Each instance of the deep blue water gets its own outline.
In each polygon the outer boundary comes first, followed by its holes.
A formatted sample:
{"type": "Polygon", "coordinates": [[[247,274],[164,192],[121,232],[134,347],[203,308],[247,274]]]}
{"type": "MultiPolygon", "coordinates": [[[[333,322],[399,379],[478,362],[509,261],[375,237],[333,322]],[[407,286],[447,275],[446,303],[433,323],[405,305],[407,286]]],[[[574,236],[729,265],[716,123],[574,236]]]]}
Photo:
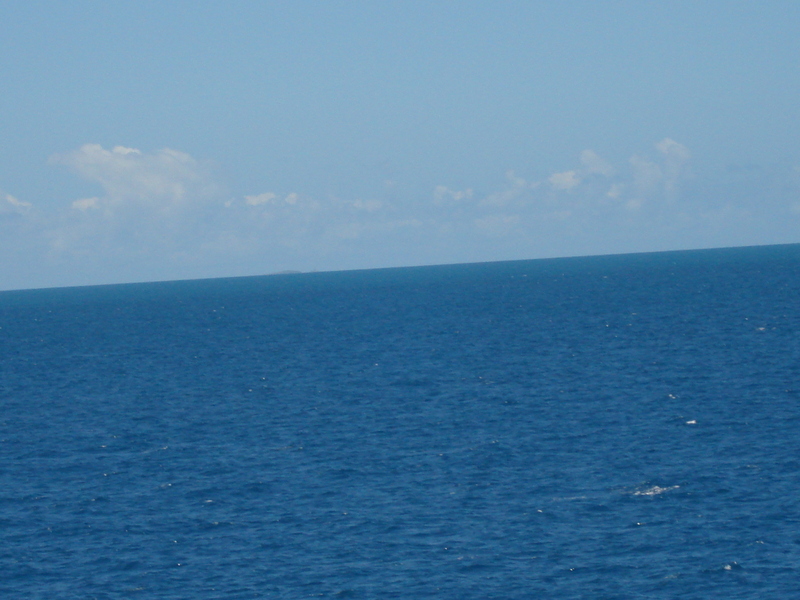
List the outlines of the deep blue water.
{"type": "Polygon", "coordinates": [[[0,293],[0,596],[5,599],[92,599],[397,598],[488,599],[797,598],[800,543],[800,245],[11,292],[0,293]]]}

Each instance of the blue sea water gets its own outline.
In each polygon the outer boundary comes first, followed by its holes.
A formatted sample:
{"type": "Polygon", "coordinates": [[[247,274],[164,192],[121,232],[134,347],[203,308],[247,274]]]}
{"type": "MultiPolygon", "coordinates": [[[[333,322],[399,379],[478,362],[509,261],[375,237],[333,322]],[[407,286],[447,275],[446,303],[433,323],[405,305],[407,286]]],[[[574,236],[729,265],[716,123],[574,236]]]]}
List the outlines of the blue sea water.
{"type": "Polygon", "coordinates": [[[800,245],[766,247],[9,292],[0,293],[0,595],[6,599],[96,599],[395,598],[488,599],[797,598],[800,546],[800,245]]]}

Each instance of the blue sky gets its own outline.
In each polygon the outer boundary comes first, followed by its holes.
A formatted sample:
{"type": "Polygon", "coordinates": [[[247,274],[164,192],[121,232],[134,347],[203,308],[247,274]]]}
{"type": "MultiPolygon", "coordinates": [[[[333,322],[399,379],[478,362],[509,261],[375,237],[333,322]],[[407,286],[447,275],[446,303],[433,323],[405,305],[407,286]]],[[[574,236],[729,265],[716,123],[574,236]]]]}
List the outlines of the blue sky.
{"type": "Polygon", "coordinates": [[[329,270],[744,245],[800,242],[800,4],[793,2],[182,2],[34,2],[0,3],[0,289],[261,274],[286,270],[329,270]]]}

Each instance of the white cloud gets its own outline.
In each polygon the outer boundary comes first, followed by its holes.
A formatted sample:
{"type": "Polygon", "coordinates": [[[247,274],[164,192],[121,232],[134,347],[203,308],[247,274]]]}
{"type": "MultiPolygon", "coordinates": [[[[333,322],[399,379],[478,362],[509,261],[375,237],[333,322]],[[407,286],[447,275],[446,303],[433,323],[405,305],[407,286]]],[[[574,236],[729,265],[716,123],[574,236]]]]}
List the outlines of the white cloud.
{"type": "Polygon", "coordinates": [[[351,206],[357,210],[361,211],[365,211],[369,213],[373,213],[381,209],[383,205],[382,201],[374,200],[363,200],[357,199],[351,203],[351,206]]]}
{"type": "Polygon", "coordinates": [[[108,151],[98,144],[86,144],[69,153],[52,156],[52,162],[66,165],[85,179],[100,184],[105,192],[104,202],[112,205],[138,203],[166,206],[196,201],[210,193],[212,186],[204,168],[188,154],[167,148],[148,154],[133,148],[117,146],[108,151]]]}
{"type": "Polygon", "coordinates": [[[28,202],[22,201],[9,194],[5,194],[2,202],[0,202],[0,214],[4,213],[9,214],[9,213],[16,214],[25,214],[32,208],[32,204],[28,202]]]}
{"type": "Polygon", "coordinates": [[[674,194],[681,179],[685,178],[686,172],[685,165],[691,157],[690,151],[683,145],[669,138],[665,138],[655,146],[664,157],[665,187],[668,193],[674,194]]]}
{"type": "Polygon", "coordinates": [[[629,210],[634,211],[640,209],[642,205],[642,198],[634,198],[626,201],[625,207],[629,210]]]}
{"type": "Polygon", "coordinates": [[[580,161],[584,166],[587,174],[596,174],[608,177],[612,176],[615,171],[612,165],[597,155],[594,151],[588,149],[581,152],[580,157],[580,161]]]}
{"type": "Polygon", "coordinates": [[[614,175],[615,171],[611,164],[599,156],[592,149],[586,149],[581,152],[579,157],[582,167],[562,172],[558,172],[551,175],[548,180],[553,190],[560,191],[570,191],[578,187],[588,178],[594,175],[599,175],[605,177],[610,177],[614,175]]]}
{"type": "Polygon", "coordinates": [[[580,184],[581,180],[576,171],[565,171],[567,172],[556,173],[550,176],[548,180],[553,188],[557,190],[571,190],[580,184]]]}
{"type": "MultiPolygon", "coordinates": [[[[244,196],[245,204],[249,206],[255,206],[270,205],[275,206],[288,205],[292,206],[297,205],[301,198],[299,194],[295,192],[290,193],[280,200],[277,194],[270,192],[260,194],[244,196]]],[[[225,203],[225,207],[231,207],[233,204],[232,200],[225,203]]]]}
{"type": "Polygon", "coordinates": [[[616,183],[612,184],[610,188],[606,194],[607,197],[614,199],[616,199],[620,197],[625,189],[623,184],[616,183]]]}
{"type": "Polygon", "coordinates": [[[637,155],[635,155],[628,159],[633,171],[633,185],[638,193],[647,195],[653,192],[663,180],[663,174],[661,168],[655,163],[637,155]]]}
{"type": "Polygon", "coordinates": [[[277,198],[276,194],[269,192],[260,194],[245,196],[245,201],[247,205],[252,206],[257,206],[273,202],[277,198]]]}
{"type": "Polygon", "coordinates": [[[509,185],[505,190],[489,195],[480,202],[480,205],[487,206],[501,207],[507,205],[516,199],[529,189],[537,187],[539,183],[529,183],[523,178],[516,176],[513,170],[508,170],[505,175],[509,185]]]}
{"type": "Polygon", "coordinates": [[[113,148],[112,152],[118,154],[124,155],[133,154],[142,154],[138,149],[130,148],[118,145],[113,148]]]}
{"type": "MultiPolygon", "coordinates": [[[[680,185],[688,176],[687,164],[691,157],[690,151],[683,145],[670,138],[666,138],[654,145],[661,156],[661,160],[656,162],[638,155],[632,156],[629,160],[632,173],[632,180],[629,186],[623,186],[630,189],[631,195],[626,205],[629,209],[639,209],[645,201],[657,198],[671,202],[675,202],[678,198],[680,185]]],[[[616,198],[620,197],[623,189],[622,184],[615,184],[609,192],[607,196],[616,198]]]]}
{"type": "Polygon", "coordinates": [[[95,209],[99,208],[100,199],[96,197],[90,197],[92,198],[87,198],[76,200],[71,204],[71,208],[78,210],[85,211],[89,209],[95,209]]]}
{"type": "Polygon", "coordinates": [[[52,163],[64,165],[84,179],[99,186],[102,193],[80,197],[67,204],[66,210],[54,211],[40,219],[47,245],[48,261],[87,261],[97,264],[107,264],[109,271],[115,271],[114,263],[149,264],[151,269],[162,271],[198,259],[204,252],[204,246],[226,234],[227,228],[240,218],[224,207],[225,197],[214,183],[206,166],[185,153],[170,149],[147,152],[123,146],[115,146],[109,150],[97,144],[86,144],[75,150],[50,157],[52,163]]]}
{"type": "Polygon", "coordinates": [[[665,138],[665,139],[656,144],[656,148],[663,154],[670,159],[680,162],[685,162],[691,158],[691,153],[685,146],[669,138],[665,138]]]}
{"type": "Polygon", "coordinates": [[[458,203],[464,200],[471,199],[473,195],[473,189],[457,190],[452,190],[443,185],[437,185],[434,191],[434,204],[441,205],[454,203],[458,203]]]}
{"type": "MultiPolygon", "coordinates": [[[[650,147],[650,154],[632,155],[628,164],[613,165],[588,149],[579,153],[575,161],[533,183],[508,170],[493,194],[477,193],[465,185],[456,190],[443,184],[428,190],[427,201],[412,197],[407,179],[395,184],[376,181],[376,189],[361,196],[316,198],[301,192],[266,191],[249,195],[221,193],[211,179],[208,169],[189,155],[172,149],[149,153],[117,145],[109,149],[90,144],[53,158],[101,189],[84,192],[57,210],[49,211],[0,192],[0,208],[5,247],[33,247],[66,274],[95,264],[96,281],[242,274],[287,269],[347,268],[419,262],[479,260],[578,252],[619,251],[628,248],[610,238],[632,240],[644,250],[655,236],[668,241],[685,227],[687,213],[699,232],[709,219],[697,208],[703,201],[695,189],[679,190],[686,180],[692,156],[687,148],[668,137],[650,147]]],[[[800,210],[796,195],[782,204],[783,215],[800,210]]]]}

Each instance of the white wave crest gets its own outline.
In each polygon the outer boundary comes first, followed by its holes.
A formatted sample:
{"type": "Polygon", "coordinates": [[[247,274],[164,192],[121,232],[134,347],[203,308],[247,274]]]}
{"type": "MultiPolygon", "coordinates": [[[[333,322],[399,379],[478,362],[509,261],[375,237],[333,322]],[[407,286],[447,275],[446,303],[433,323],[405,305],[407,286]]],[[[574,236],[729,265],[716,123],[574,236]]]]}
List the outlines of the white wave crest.
{"type": "Polygon", "coordinates": [[[634,495],[639,496],[653,496],[658,495],[671,490],[677,489],[681,486],[678,485],[666,487],[655,486],[634,492],[634,495]]]}

